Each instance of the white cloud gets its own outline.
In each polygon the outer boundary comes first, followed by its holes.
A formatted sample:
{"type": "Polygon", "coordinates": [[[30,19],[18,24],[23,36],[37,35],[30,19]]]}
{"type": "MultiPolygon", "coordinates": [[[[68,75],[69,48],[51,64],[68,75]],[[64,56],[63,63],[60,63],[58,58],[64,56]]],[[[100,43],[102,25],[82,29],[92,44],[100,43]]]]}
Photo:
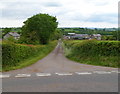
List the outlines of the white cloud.
{"type": "Polygon", "coordinates": [[[14,20],[12,19],[13,20],[8,19],[10,20],[4,19],[2,19],[0,25],[3,27],[19,27],[23,25],[24,20],[14,20]]]}
{"type": "Polygon", "coordinates": [[[2,22],[2,26],[22,26],[23,23],[22,22],[26,20],[29,17],[33,16],[34,14],[41,13],[47,13],[54,16],[58,17],[59,27],[117,27],[117,16],[116,16],[118,12],[118,0],[10,0],[1,0],[0,5],[0,10],[1,8],[3,12],[2,14],[2,18],[0,18],[0,19],[2,22]],[[96,20],[97,18],[100,20],[96,20]],[[95,20],[93,20],[94,18],[95,20]],[[13,23],[10,23],[11,22],[13,23]]]}
{"type": "Polygon", "coordinates": [[[89,22],[81,22],[75,21],[71,21],[67,22],[69,21],[65,21],[60,23],[60,27],[69,27],[67,26],[74,27],[95,27],[99,28],[112,27],[118,27],[118,24],[114,24],[105,22],[95,22],[97,23],[89,22]]]}

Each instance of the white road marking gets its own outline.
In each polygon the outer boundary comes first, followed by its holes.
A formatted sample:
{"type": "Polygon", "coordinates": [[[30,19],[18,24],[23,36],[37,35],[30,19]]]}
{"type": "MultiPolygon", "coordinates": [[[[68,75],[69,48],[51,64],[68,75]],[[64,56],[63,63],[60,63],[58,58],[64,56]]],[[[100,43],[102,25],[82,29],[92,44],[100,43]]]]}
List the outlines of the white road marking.
{"type": "Polygon", "coordinates": [[[111,74],[111,72],[101,71],[95,71],[92,73],[103,74],[111,74]]]}
{"type": "Polygon", "coordinates": [[[71,73],[54,73],[60,76],[70,75],[74,75],[71,73]]]}
{"type": "Polygon", "coordinates": [[[36,73],[37,76],[51,76],[51,74],[49,73],[36,73]]]}
{"type": "Polygon", "coordinates": [[[92,74],[91,72],[74,72],[79,75],[83,75],[92,74]]]}
{"type": "Polygon", "coordinates": [[[14,77],[30,77],[32,75],[30,74],[18,74],[14,77]]]}
{"type": "Polygon", "coordinates": [[[120,73],[120,71],[112,71],[110,72],[120,73]]]}
{"type": "Polygon", "coordinates": [[[0,75],[0,78],[9,78],[11,76],[8,74],[6,75],[0,75]]]}
{"type": "MultiPolygon", "coordinates": [[[[76,74],[81,75],[86,75],[94,73],[99,74],[107,74],[116,73],[120,73],[120,71],[114,70],[116,71],[108,71],[110,72],[106,71],[100,71],[86,72],[75,72],[76,74]]],[[[20,78],[19,77],[23,78],[21,77],[30,77],[32,75],[30,74],[18,74],[14,77],[20,78]]],[[[51,76],[51,73],[36,73],[37,76],[51,76]]],[[[73,73],[54,73],[57,75],[62,76],[69,75],[73,75],[73,73]]],[[[3,74],[5,75],[0,74],[0,78],[9,78],[10,76],[10,74],[3,74]]]]}

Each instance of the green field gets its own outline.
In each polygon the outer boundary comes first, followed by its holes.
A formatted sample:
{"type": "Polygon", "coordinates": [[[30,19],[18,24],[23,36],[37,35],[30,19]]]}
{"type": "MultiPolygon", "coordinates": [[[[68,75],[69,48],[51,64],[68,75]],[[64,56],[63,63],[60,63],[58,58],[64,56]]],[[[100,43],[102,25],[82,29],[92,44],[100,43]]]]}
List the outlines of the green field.
{"type": "Polygon", "coordinates": [[[120,65],[119,57],[120,55],[120,41],[105,41],[89,40],[66,40],[68,41],[64,41],[64,48],[66,57],[70,59],[81,63],[95,65],[101,66],[114,67],[120,67],[119,65],[120,65]]]}

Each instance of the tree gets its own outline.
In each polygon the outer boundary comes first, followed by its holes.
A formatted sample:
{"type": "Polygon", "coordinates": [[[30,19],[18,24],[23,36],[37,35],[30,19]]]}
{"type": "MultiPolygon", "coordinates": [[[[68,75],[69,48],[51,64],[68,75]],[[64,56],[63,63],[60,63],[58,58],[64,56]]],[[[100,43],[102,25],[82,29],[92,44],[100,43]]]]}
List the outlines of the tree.
{"type": "Polygon", "coordinates": [[[57,19],[56,17],[51,16],[47,14],[39,14],[32,16],[33,17],[27,19],[24,23],[23,27],[22,28],[22,35],[21,37],[22,41],[26,42],[24,43],[33,44],[31,43],[37,41],[42,44],[47,44],[49,41],[51,34],[53,34],[56,29],[58,24],[57,19]]]}
{"type": "Polygon", "coordinates": [[[61,30],[57,29],[55,31],[51,36],[51,40],[57,40],[61,38],[62,38],[63,34],[63,32],[61,30]]]}
{"type": "Polygon", "coordinates": [[[112,32],[114,39],[114,40],[118,40],[118,31],[114,31],[112,32]]]}
{"type": "Polygon", "coordinates": [[[4,36],[9,32],[10,32],[12,28],[4,28],[2,32],[2,38],[4,36]]]}
{"type": "Polygon", "coordinates": [[[117,33],[117,40],[119,40],[120,42],[120,28],[119,26],[117,33]]]}

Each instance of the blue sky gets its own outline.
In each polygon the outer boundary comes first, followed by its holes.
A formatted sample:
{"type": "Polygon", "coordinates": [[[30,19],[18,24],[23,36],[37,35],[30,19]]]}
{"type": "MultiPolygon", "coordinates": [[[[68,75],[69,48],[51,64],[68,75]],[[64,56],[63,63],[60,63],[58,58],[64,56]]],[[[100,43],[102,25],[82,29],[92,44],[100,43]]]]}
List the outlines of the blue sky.
{"type": "Polygon", "coordinates": [[[20,27],[24,24],[23,23],[27,18],[32,16],[38,13],[47,13],[53,16],[56,16],[58,20],[59,24],[58,26],[61,27],[96,27],[103,28],[114,27],[118,27],[118,1],[120,0],[1,0],[0,3],[0,27],[20,27]]]}

